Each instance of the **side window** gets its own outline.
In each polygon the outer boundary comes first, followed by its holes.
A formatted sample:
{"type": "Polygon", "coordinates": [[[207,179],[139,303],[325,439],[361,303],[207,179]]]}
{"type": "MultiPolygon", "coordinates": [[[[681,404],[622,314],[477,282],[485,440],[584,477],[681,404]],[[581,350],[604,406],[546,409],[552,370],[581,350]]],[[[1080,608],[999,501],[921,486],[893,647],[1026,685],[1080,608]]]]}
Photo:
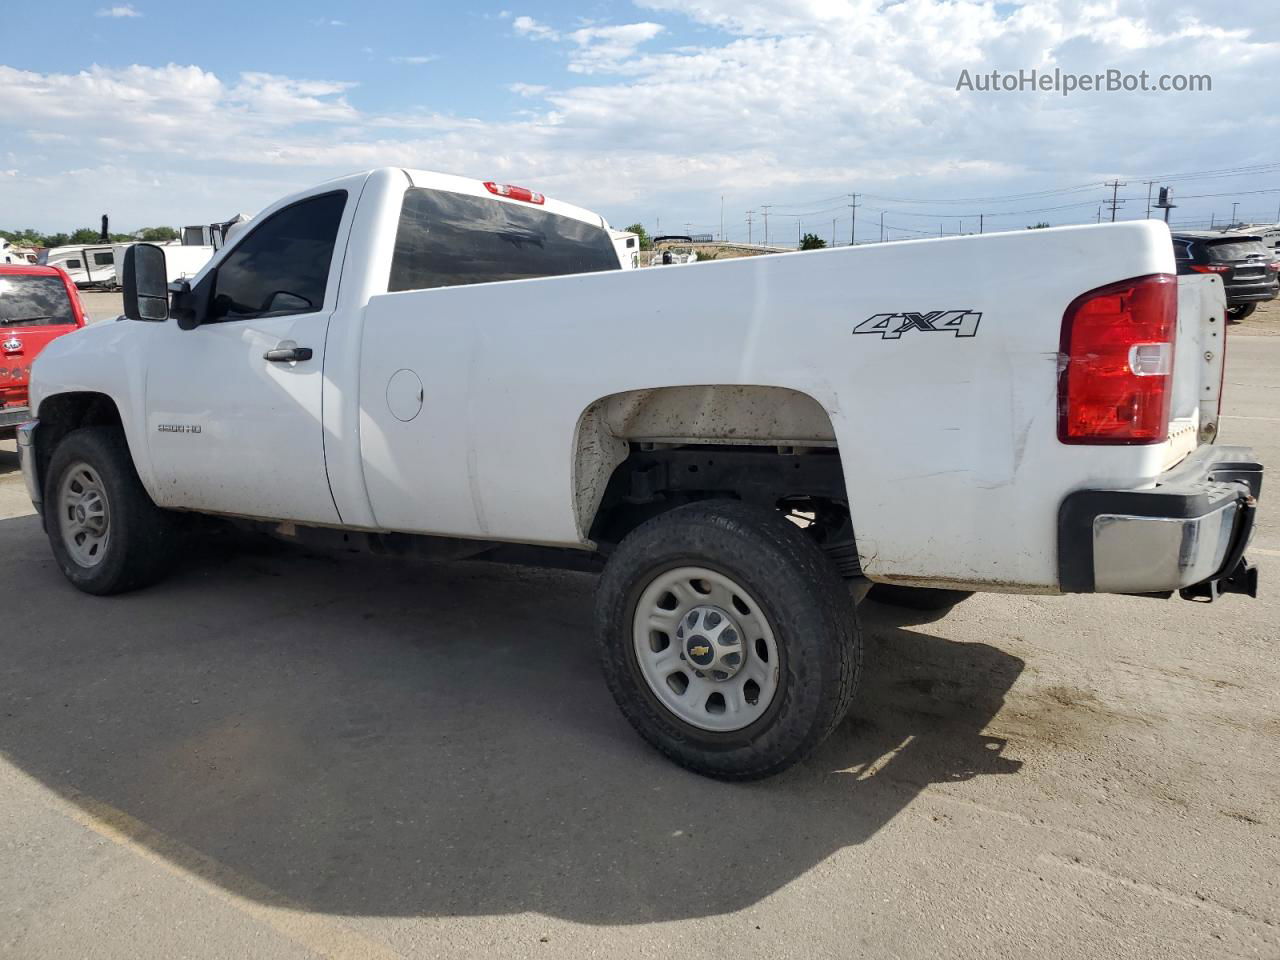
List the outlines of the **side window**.
{"type": "Polygon", "coordinates": [[[106,252],[104,253],[95,253],[93,256],[94,264],[97,266],[103,266],[112,265],[114,262],[113,252],[106,252]]]}
{"type": "Polygon", "coordinates": [[[221,322],[313,312],[322,308],[337,233],[347,198],[345,190],[303,200],[274,214],[252,230],[218,267],[207,322],[221,322]]]}
{"type": "Polygon", "coordinates": [[[65,269],[82,269],[82,262],[78,259],[73,259],[65,261],[65,269]]]}

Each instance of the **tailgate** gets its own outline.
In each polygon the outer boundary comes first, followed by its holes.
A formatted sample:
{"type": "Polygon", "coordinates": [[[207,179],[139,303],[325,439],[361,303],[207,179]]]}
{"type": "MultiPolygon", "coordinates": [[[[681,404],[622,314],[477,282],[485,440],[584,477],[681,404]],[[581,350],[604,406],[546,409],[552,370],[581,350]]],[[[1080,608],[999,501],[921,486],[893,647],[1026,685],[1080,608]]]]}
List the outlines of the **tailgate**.
{"type": "Polygon", "coordinates": [[[1221,279],[1213,275],[1178,276],[1178,321],[1173,378],[1173,395],[1171,404],[1169,438],[1166,444],[1165,469],[1174,466],[1204,443],[1212,443],[1216,438],[1226,351],[1225,294],[1221,279]]]}

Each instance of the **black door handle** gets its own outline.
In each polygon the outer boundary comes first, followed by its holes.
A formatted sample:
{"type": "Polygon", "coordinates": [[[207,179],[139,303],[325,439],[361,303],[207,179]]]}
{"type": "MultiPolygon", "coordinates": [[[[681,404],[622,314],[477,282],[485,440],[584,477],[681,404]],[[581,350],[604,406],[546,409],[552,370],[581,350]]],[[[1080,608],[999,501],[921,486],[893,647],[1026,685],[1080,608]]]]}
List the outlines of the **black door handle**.
{"type": "Polygon", "coordinates": [[[273,362],[282,362],[305,361],[310,360],[313,356],[312,348],[292,346],[294,347],[279,347],[268,351],[263,355],[265,360],[273,362]]]}

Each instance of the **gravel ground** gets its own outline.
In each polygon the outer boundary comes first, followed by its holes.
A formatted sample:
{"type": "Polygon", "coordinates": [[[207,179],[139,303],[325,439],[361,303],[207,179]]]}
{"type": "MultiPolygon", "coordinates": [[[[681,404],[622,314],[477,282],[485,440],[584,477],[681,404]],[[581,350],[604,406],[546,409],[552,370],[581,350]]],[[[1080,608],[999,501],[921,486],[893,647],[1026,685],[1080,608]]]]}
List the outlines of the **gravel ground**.
{"type": "Polygon", "coordinates": [[[1280,335],[1280,299],[1259,304],[1252,315],[1233,328],[1238,334],[1253,336],[1273,336],[1280,335]]]}
{"type": "MultiPolygon", "coordinates": [[[[619,717],[597,673],[590,632],[590,576],[467,564],[420,565],[211,543],[158,588],[108,601],[80,595],[62,582],[21,488],[11,444],[0,445],[0,577],[8,597],[0,644],[0,956],[25,958],[324,957],[1047,957],[1202,958],[1280,956],[1280,666],[1280,524],[1266,500],[1251,555],[1261,569],[1263,596],[1205,604],[1110,597],[979,596],[934,623],[864,604],[869,671],[852,714],[812,761],[771,782],[733,787],[686,774],[649,751],[619,717]]],[[[1280,340],[1233,329],[1222,442],[1252,444],[1270,465],[1280,465],[1280,340]]]]}

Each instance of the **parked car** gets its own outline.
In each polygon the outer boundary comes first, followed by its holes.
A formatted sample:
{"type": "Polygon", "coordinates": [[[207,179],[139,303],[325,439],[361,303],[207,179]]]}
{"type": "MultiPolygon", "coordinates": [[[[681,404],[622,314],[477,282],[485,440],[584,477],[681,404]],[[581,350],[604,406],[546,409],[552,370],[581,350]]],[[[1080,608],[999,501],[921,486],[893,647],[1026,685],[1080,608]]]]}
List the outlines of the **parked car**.
{"type": "Polygon", "coordinates": [[[624,270],[602,217],[526,189],[397,167],[335,180],[279,201],[246,226],[190,281],[168,286],[162,250],[136,244],[122,263],[126,321],[99,325],[48,346],[33,371],[33,420],[19,429],[22,470],[63,575],[81,591],[106,595],[147,585],[170,570],[184,512],[226,517],[295,542],[432,558],[507,559],[601,569],[594,615],[605,677],[623,713],[650,744],[694,771],[731,780],[770,776],[802,758],[836,726],[851,703],[864,652],[854,601],[877,583],[954,603],[970,591],[1173,595],[1208,601],[1225,592],[1257,593],[1257,572],[1244,560],[1263,472],[1248,448],[1215,446],[1223,369],[1223,288],[1219,275],[1177,277],[1168,228],[1149,221],[869,245],[654,270],[624,270]]]}
{"type": "Polygon", "coordinates": [[[19,424],[29,419],[28,388],[30,365],[37,355],[54,339],[84,326],[87,321],[76,287],[66,272],[55,267],[34,265],[0,264],[0,439],[12,439],[19,424]]]}
{"type": "Polygon", "coordinates": [[[1229,320],[1238,322],[1253,313],[1258,303],[1274,299],[1280,291],[1280,256],[1265,245],[1261,237],[1252,235],[1199,232],[1179,232],[1172,237],[1179,274],[1215,274],[1222,278],[1227,298],[1229,320]]]}

